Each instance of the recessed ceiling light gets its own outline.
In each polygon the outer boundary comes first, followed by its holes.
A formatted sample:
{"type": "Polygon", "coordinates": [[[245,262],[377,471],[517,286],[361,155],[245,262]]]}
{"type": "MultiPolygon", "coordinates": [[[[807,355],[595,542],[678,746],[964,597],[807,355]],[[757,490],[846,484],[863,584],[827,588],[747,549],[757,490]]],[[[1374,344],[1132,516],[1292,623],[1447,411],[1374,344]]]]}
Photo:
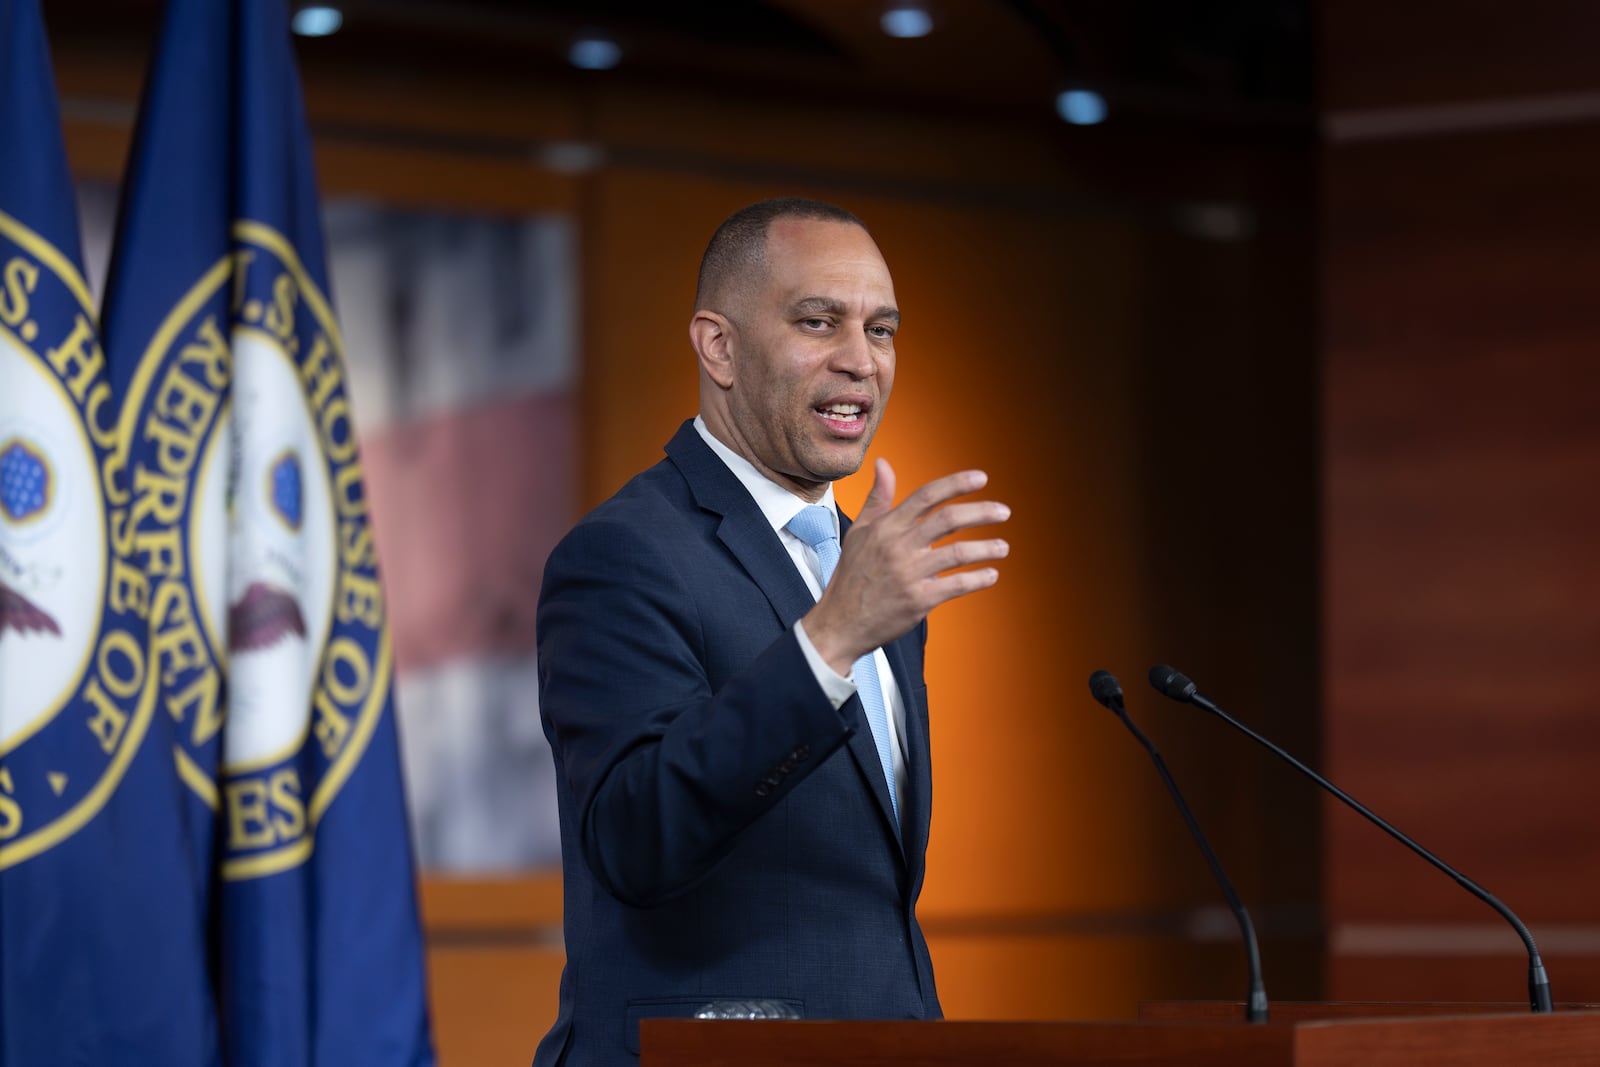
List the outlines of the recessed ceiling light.
{"type": "Polygon", "coordinates": [[[1062,120],[1075,125],[1094,125],[1103,122],[1107,116],[1107,106],[1103,97],[1098,93],[1088,90],[1076,89],[1061,92],[1056,99],[1056,108],[1062,120]]]}
{"type": "Polygon", "coordinates": [[[342,12],[336,7],[324,5],[316,5],[300,8],[293,16],[291,26],[293,32],[301,36],[314,37],[328,36],[338,31],[342,25],[342,12]]]}
{"type": "Polygon", "coordinates": [[[569,48],[568,59],[573,66],[587,70],[607,70],[617,66],[621,58],[621,48],[613,41],[602,37],[592,36],[575,40],[569,48]]]}
{"type": "Polygon", "coordinates": [[[913,3],[900,3],[889,7],[880,18],[880,25],[887,35],[898,38],[918,38],[929,35],[933,28],[933,21],[931,15],[922,5],[913,3]]]}

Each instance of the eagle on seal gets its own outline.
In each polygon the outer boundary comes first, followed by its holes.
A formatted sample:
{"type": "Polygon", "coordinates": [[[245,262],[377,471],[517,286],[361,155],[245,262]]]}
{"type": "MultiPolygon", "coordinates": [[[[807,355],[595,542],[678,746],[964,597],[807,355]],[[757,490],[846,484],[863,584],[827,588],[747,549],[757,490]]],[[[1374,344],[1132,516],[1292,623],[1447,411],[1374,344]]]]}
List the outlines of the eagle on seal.
{"type": "Polygon", "coordinates": [[[56,621],[46,612],[20,593],[0,580],[0,638],[4,637],[8,630],[14,630],[21,634],[37,632],[61,636],[61,631],[56,621]]]}
{"type": "Polygon", "coordinates": [[[306,625],[298,603],[290,594],[268,583],[258,581],[250,584],[239,601],[230,607],[228,622],[229,647],[235,651],[252,651],[270,647],[288,635],[306,636],[306,625]]]}

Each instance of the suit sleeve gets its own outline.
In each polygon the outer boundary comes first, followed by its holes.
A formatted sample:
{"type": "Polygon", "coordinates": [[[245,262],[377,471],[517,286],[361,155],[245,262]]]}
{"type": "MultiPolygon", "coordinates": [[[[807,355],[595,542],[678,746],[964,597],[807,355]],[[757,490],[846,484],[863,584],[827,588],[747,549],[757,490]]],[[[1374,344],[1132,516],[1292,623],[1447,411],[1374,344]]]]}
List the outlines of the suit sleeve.
{"type": "Polygon", "coordinates": [[[580,525],[553,553],[546,569],[538,617],[540,705],[566,778],[586,862],[597,880],[623,901],[642,907],[670,899],[701,880],[734,847],[737,838],[854,732],[823,692],[790,628],[714,690],[708,675],[706,646],[730,621],[702,619],[702,593],[653,541],[622,523],[590,522],[580,525]]]}

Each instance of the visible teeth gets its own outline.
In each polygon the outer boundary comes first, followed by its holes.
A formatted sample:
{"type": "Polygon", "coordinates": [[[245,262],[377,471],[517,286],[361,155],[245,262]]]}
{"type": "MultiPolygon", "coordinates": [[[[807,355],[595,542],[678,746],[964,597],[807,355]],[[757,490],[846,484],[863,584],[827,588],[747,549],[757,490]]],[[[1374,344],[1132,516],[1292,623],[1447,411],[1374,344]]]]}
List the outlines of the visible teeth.
{"type": "Polygon", "coordinates": [[[837,414],[849,416],[859,415],[861,410],[860,406],[856,404],[840,403],[835,403],[821,408],[820,410],[837,414]]]}

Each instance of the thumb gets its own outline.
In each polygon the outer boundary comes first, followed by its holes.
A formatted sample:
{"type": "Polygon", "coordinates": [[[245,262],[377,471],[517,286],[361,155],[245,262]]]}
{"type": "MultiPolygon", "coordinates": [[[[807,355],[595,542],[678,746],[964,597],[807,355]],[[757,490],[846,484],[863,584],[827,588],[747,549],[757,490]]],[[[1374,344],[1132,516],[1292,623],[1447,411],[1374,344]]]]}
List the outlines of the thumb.
{"type": "Polygon", "coordinates": [[[872,522],[892,509],[896,485],[895,475],[889,462],[882,458],[877,458],[874,467],[874,483],[857,517],[856,522],[872,522]]]}

